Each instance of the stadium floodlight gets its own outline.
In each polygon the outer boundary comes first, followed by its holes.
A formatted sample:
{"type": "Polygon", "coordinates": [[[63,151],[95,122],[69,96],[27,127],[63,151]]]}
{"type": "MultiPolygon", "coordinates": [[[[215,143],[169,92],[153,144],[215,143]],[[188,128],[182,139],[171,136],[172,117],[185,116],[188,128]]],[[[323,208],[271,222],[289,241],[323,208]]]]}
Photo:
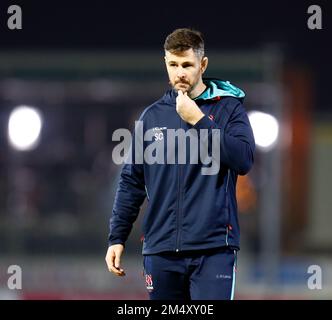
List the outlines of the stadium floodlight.
{"type": "Polygon", "coordinates": [[[17,106],[11,113],[9,118],[8,127],[8,139],[10,144],[15,150],[22,151],[28,151],[34,149],[38,144],[40,140],[40,136],[42,125],[42,118],[40,112],[36,108],[25,106],[17,106]]]}
{"type": "Polygon", "coordinates": [[[277,119],[273,116],[267,113],[262,112],[258,111],[251,111],[247,113],[253,130],[256,146],[263,151],[268,151],[272,149],[275,145],[277,143],[279,131],[279,124],[277,119]]]}

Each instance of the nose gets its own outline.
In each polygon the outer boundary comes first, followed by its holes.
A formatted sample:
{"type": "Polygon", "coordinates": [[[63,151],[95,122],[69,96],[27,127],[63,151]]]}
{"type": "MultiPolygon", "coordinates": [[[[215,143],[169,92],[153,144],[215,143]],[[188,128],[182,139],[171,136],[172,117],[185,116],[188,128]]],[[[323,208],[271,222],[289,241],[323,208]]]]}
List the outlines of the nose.
{"type": "Polygon", "coordinates": [[[186,76],[186,74],[183,68],[181,67],[179,67],[177,71],[177,77],[180,79],[184,79],[186,76]]]}

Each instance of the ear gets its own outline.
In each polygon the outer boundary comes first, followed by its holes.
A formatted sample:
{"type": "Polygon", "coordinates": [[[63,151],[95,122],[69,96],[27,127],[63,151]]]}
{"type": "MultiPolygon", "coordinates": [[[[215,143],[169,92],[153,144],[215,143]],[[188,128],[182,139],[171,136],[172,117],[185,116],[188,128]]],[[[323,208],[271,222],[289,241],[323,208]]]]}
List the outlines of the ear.
{"type": "Polygon", "coordinates": [[[208,64],[208,57],[203,57],[201,61],[201,70],[202,74],[204,73],[207,68],[208,64]]]}

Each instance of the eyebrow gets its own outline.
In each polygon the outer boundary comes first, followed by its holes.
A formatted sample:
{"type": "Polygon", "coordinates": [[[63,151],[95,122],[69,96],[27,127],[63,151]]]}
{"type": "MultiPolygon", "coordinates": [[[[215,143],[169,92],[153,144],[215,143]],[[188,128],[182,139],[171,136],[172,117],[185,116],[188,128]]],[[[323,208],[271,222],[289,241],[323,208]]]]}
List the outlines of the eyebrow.
{"type": "MultiPolygon", "coordinates": [[[[183,65],[184,64],[194,64],[194,62],[190,61],[185,61],[181,63],[179,63],[183,65]]],[[[167,61],[169,64],[174,63],[179,64],[177,63],[179,62],[175,61],[171,60],[173,61],[167,61]]]]}

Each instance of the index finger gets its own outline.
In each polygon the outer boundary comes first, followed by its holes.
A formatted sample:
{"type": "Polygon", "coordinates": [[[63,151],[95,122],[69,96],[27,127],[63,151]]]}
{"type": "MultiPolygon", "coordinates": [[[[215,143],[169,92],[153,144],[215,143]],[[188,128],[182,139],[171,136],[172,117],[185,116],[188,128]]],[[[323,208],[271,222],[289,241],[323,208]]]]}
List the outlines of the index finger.
{"type": "Polygon", "coordinates": [[[114,273],[115,275],[120,276],[125,276],[125,273],[123,269],[117,268],[113,265],[110,267],[110,271],[114,273]]]}

